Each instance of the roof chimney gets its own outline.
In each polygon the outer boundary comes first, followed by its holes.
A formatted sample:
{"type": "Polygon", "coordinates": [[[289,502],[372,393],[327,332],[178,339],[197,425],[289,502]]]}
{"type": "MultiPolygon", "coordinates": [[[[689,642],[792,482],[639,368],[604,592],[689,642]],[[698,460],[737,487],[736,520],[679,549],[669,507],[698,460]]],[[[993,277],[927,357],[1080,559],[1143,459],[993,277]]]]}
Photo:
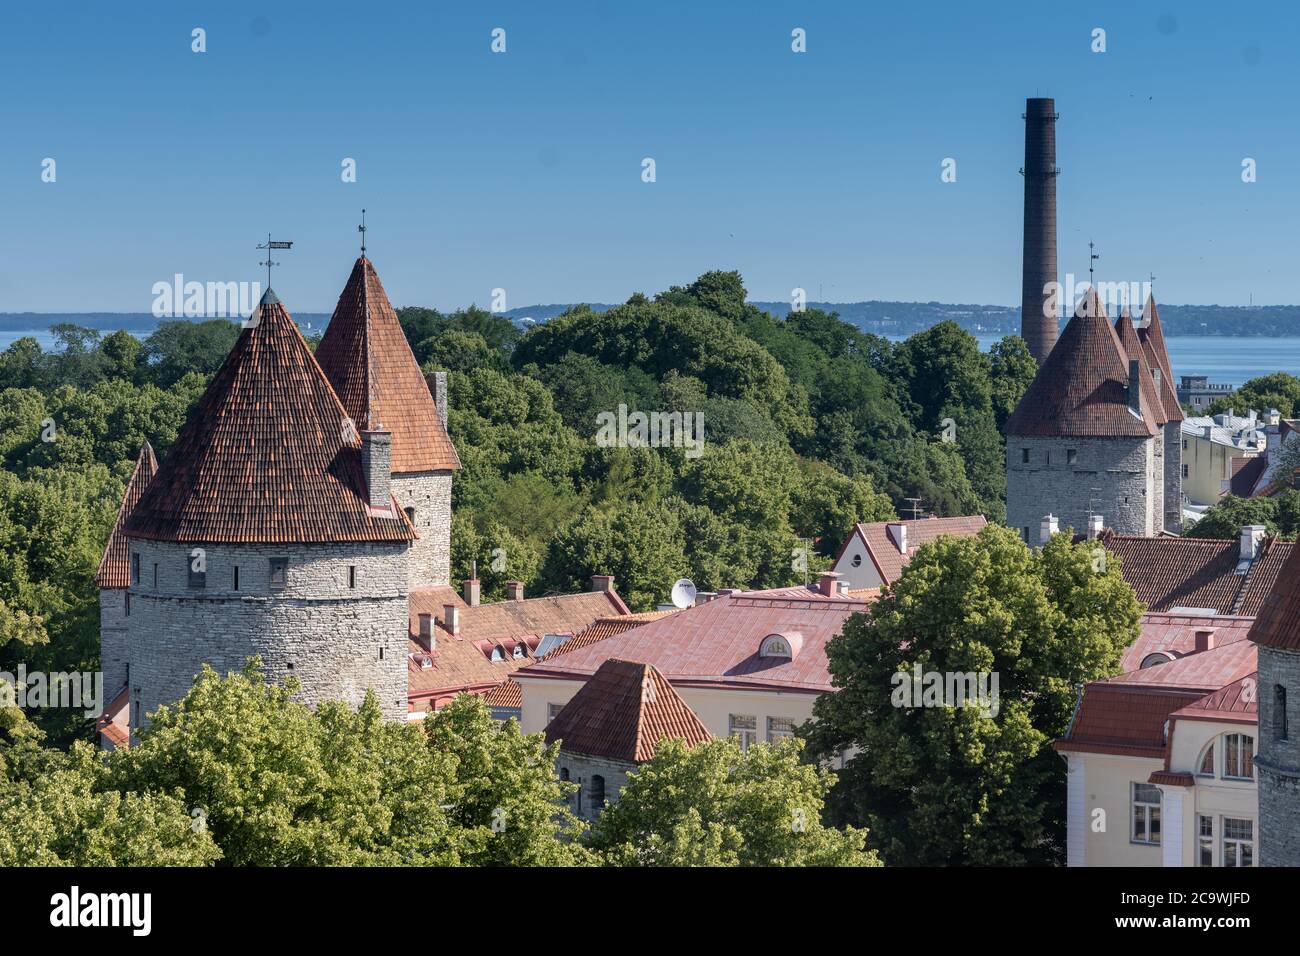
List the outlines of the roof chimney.
{"type": "Polygon", "coordinates": [[[1089,540],[1094,540],[1100,537],[1104,528],[1104,519],[1102,515],[1098,514],[1090,514],[1088,521],[1088,527],[1087,536],[1089,540]]]}
{"type": "Polygon", "coordinates": [[[439,417],[445,429],[447,425],[448,410],[447,375],[446,371],[437,371],[432,374],[433,382],[433,397],[439,417]]]}
{"type": "Polygon", "coordinates": [[[1040,526],[1040,542],[1045,545],[1050,539],[1054,535],[1059,532],[1059,523],[1058,519],[1055,515],[1049,514],[1043,517],[1040,526]]]}
{"type": "Polygon", "coordinates": [[[481,588],[480,581],[475,577],[464,580],[462,592],[464,602],[471,607],[475,607],[480,604],[481,588]]]}
{"type": "Polygon", "coordinates": [[[614,589],[614,581],[615,579],[613,575],[591,575],[591,591],[596,592],[612,592],[614,589]]]}
{"type": "Polygon", "coordinates": [[[507,600],[512,601],[522,601],[524,598],[524,586],[522,582],[516,581],[507,581],[505,585],[507,600]]]}
{"type": "Polygon", "coordinates": [[[419,625],[419,636],[432,653],[436,649],[436,639],[433,634],[432,617],[431,613],[421,613],[418,615],[419,625]]]}
{"type": "Polygon", "coordinates": [[[1243,527],[1240,536],[1240,561],[1254,561],[1259,555],[1260,546],[1267,532],[1266,525],[1249,525],[1243,527]]]}
{"type": "Polygon", "coordinates": [[[1059,320],[1049,304],[1056,298],[1050,292],[1057,285],[1056,155],[1054,99],[1033,98],[1026,101],[1025,134],[1023,235],[1021,335],[1035,360],[1040,364],[1046,360],[1057,340],[1059,320]]]}
{"type": "Polygon", "coordinates": [[[1195,652],[1202,652],[1210,650],[1215,647],[1215,630],[1210,629],[1198,630],[1195,633],[1195,652]]]}
{"type": "Polygon", "coordinates": [[[452,634],[458,636],[460,633],[460,627],[459,608],[454,604],[443,604],[444,614],[444,627],[452,634]]]}
{"type": "Polygon", "coordinates": [[[829,597],[837,596],[839,591],[838,584],[840,577],[839,573],[832,571],[825,571],[820,574],[818,585],[818,590],[820,594],[829,597]]]}
{"type": "Polygon", "coordinates": [[[1153,378],[1157,396],[1161,394],[1163,387],[1163,380],[1162,371],[1158,365],[1154,365],[1152,369],[1153,378]]]}
{"type": "Polygon", "coordinates": [[[889,536],[902,555],[908,555],[908,543],[907,524],[900,522],[888,523],[886,529],[889,536]]]}
{"type": "Polygon", "coordinates": [[[391,477],[391,433],[382,428],[368,429],[361,433],[362,447],[362,463],[367,485],[368,502],[371,507],[387,509],[391,507],[390,481],[391,477]]]}
{"type": "Polygon", "coordinates": [[[1140,377],[1140,362],[1136,359],[1129,359],[1129,374],[1127,392],[1127,400],[1128,406],[1137,416],[1141,417],[1143,413],[1141,400],[1140,377]]]}

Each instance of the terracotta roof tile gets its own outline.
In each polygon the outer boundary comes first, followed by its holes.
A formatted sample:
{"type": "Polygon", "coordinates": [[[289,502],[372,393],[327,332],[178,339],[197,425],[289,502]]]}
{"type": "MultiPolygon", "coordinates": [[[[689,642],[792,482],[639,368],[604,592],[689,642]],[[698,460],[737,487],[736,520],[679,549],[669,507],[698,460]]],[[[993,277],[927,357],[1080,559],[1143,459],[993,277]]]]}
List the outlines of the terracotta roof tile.
{"type": "Polygon", "coordinates": [[[1126,307],[1116,323],[1116,333],[1127,357],[1136,358],[1139,363],[1143,409],[1150,409],[1155,422],[1158,426],[1162,426],[1170,420],[1164,409],[1163,400],[1163,389],[1157,389],[1148,351],[1140,338],[1126,307]]]}
{"type": "Polygon", "coordinates": [[[658,619],[677,613],[677,609],[600,618],[562,644],[541,657],[539,661],[550,660],[560,655],[586,647],[658,619]]]}
{"type": "Polygon", "coordinates": [[[655,667],[644,663],[607,658],[546,728],[546,743],[551,744],[559,740],[564,751],[640,764],[652,758],[659,742],[666,738],[683,739],[689,747],[710,740],[711,736],[697,716],[655,667]]]}
{"type": "Polygon", "coordinates": [[[892,584],[898,579],[918,547],[945,535],[960,537],[974,537],[988,524],[983,515],[942,518],[933,517],[905,521],[858,523],[855,530],[863,539],[873,562],[886,584],[892,584]],[[907,529],[908,554],[902,554],[888,531],[889,525],[904,524],[907,529]]]}
{"type": "Polygon", "coordinates": [[[518,709],[522,707],[522,687],[512,679],[507,678],[504,682],[500,683],[483,695],[486,704],[490,707],[518,709]]]}
{"type": "Polygon", "coordinates": [[[1258,718],[1257,696],[1258,692],[1258,673],[1252,669],[1250,673],[1232,681],[1225,686],[1176,711],[1171,717],[1177,719],[1193,719],[1256,723],[1258,718]]]}
{"type": "Polygon", "coordinates": [[[1169,421],[1178,422],[1183,421],[1184,415],[1174,387],[1174,376],[1154,296],[1149,295],[1141,317],[1141,324],[1138,329],[1139,338],[1148,351],[1148,360],[1154,369],[1158,364],[1162,371],[1162,402],[1169,421]]]}
{"type": "Polygon", "coordinates": [[[1279,572],[1266,599],[1261,602],[1255,625],[1250,634],[1250,639],[1257,644],[1292,650],[1300,650],[1300,547],[1293,547],[1285,565],[1279,572]]]}
{"type": "Polygon", "coordinates": [[[1161,770],[1153,772],[1147,782],[1154,785],[1168,785],[1189,787],[1194,785],[1194,778],[1192,774],[1187,772],[1178,772],[1161,770]]]}
{"type": "Polygon", "coordinates": [[[1124,672],[1139,670],[1143,660],[1155,653],[1163,653],[1171,659],[1184,657],[1195,652],[1197,631],[1213,630],[1215,647],[1247,639],[1254,619],[1242,616],[1193,616],[1160,612],[1147,612],[1142,617],[1140,634],[1137,640],[1125,650],[1121,660],[1121,667],[1124,672]]]}
{"type": "Polygon", "coordinates": [[[97,728],[100,734],[117,747],[130,747],[129,710],[129,685],[125,684],[104,710],[97,721],[97,728]]]}
{"type": "Polygon", "coordinates": [[[128,483],[112,530],[95,577],[95,585],[100,588],[127,588],[130,584],[130,566],[127,540],[122,529],[130,515],[157,471],[158,463],[151,445],[146,440],[137,458],[136,463],[128,483]]]}
{"type": "Polygon", "coordinates": [[[1082,700],[1067,737],[1055,742],[1054,746],[1058,751],[1111,753],[1162,758],[1165,754],[1165,723],[1171,713],[1201,697],[1203,691],[1144,687],[1128,687],[1109,680],[1086,684],[1082,700]]]}
{"type": "Polygon", "coordinates": [[[1094,290],[1090,289],[1006,424],[1006,433],[1012,436],[1153,437],[1158,431],[1149,403],[1144,402],[1141,419],[1132,413],[1127,404],[1128,357],[1094,290]]]}
{"type": "Polygon", "coordinates": [[[430,391],[372,263],[364,257],[358,258],[315,355],[343,405],[361,430],[381,425],[392,434],[392,470],[396,473],[459,469],[461,463],[444,427],[430,391]]]}
{"type": "Polygon", "coordinates": [[[1175,660],[1121,674],[1108,679],[1107,683],[1114,685],[1163,687],[1196,690],[1198,697],[1244,677],[1256,669],[1256,646],[1247,640],[1237,640],[1205,651],[1188,654],[1175,660]]]}
{"type": "Polygon", "coordinates": [[[131,537],[193,542],[301,543],[412,540],[416,534],[396,501],[390,501],[391,517],[376,514],[368,507],[360,438],[294,322],[270,289],[186,422],[123,529],[131,537]]]}

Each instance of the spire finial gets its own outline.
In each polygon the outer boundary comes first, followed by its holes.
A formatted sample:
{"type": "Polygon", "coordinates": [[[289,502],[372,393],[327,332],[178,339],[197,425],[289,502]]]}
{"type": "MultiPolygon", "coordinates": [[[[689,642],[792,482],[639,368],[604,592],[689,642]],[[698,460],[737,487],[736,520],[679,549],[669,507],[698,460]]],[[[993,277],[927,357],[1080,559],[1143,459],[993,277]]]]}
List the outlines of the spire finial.
{"type": "Polygon", "coordinates": [[[268,233],[267,242],[256,247],[260,250],[264,249],[267,250],[267,260],[258,263],[261,265],[266,265],[268,272],[267,290],[269,291],[271,287],[271,268],[281,263],[271,260],[271,250],[290,250],[294,242],[290,241],[272,241],[270,232],[268,233]]]}
{"type": "Polygon", "coordinates": [[[1100,258],[1099,254],[1096,254],[1094,250],[1094,243],[1091,239],[1089,242],[1090,258],[1089,270],[1090,276],[1090,287],[1094,286],[1094,268],[1093,263],[1100,258]]]}
{"type": "Polygon", "coordinates": [[[361,252],[363,258],[366,252],[365,235],[366,231],[365,218],[366,211],[363,207],[362,212],[361,224],[357,227],[358,231],[361,235],[361,252]]]}

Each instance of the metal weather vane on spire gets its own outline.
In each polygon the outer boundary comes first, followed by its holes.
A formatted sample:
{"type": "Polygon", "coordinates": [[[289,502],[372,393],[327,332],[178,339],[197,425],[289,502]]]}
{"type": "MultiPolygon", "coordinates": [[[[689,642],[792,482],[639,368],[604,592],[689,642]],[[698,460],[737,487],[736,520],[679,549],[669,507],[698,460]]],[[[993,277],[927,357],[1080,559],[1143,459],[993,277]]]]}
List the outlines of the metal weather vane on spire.
{"type": "Polygon", "coordinates": [[[366,227],[365,222],[365,217],[366,211],[363,207],[362,212],[361,224],[357,227],[358,231],[361,235],[361,243],[360,250],[363,257],[365,256],[366,249],[365,240],[366,227]]]}
{"type": "Polygon", "coordinates": [[[271,268],[281,263],[271,260],[271,250],[290,250],[294,242],[290,241],[272,241],[270,233],[268,233],[267,242],[256,247],[260,250],[267,250],[267,259],[258,263],[267,267],[268,272],[267,289],[271,289],[271,268]]]}
{"type": "Polygon", "coordinates": [[[1089,284],[1090,288],[1094,287],[1094,268],[1093,263],[1100,258],[1099,254],[1096,254],[1094,250],[1094,242],[1090,240],[1089,242],[1090,258],[1089,268],[1090,278],[1089,284]]]}

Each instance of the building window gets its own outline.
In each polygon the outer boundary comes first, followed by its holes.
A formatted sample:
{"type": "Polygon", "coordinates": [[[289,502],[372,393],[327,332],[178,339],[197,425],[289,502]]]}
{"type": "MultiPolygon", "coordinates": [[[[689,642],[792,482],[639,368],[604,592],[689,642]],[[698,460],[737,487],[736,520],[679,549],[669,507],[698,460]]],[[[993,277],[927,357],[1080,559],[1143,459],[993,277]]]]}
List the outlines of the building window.
{"type": "Polygon", "coordinates": [[[1023,540],[1028,544],[1031,540],[1031,528],[1027,526],[1022,529],[1023,540]]]}
{"type": "Polygon", "coordinates": [[[1201,867],[1212,867],[1214,847],[1213,816],[1198,815],[1198,848],[1197,865],[1201,867]]]}
{"type": "Polygon", "coordinates": [[[1158,786],[1146,784],[1132,783],[1132,794],[1133,816],[1131,839],[1132,843],[1160,845],[1160,811],[1161,795],[1158,786]]]}
{"type": "Polygon", "coordinates": [[[757,721],[755,716],[749,715],[734,715],[729,715],[729,735],[738,739],[742,752],[747,751],[750,745],[758,742],[757,733],[757,721]]]}
{"type": "Polygon", "coordinates": [[[196,570],[197,559],[191,559],[188,565],[188,587],[192,589],[203,589],[206,585],[206,570],[196,570]]]}
{"type": "Polygon", "coordinates": [[[1242,734],[1227,734],[1224,738],[1224,767],[1223,774],[1224,778],[1243,779],[1253,779],[1253,737],[1242,734]]]}
{"type": "Polygon", "coordinates": [[[233,590],[238,591],[240,588],[240,570],[238,565],[233,566],[233,590]]]}
{"type": "Polygon", "coordinates": [[[563,708],[565,704],[557,703],[547,703],[547,724],[551,723],[558,715],[563,708]]]}
{"type": "Polygon", "coordinates": [[[129,590],[125,592],[124,598],[125,596],[124,606],[125,616],[130,616],[131,612],[131,594],[129,590]]]}
{"type": "Polygon", "coordinates": [[[1022,456],[1022,463],[1029,463],[1030,459],[1030,449],[1026,448],[1021,448],[1022,456]]]}
{"type": "Polygon", "coordinates": [[[404,507],[404,511],[410,522],[413,526],[415,524],[416,512],[414,507],[404,507]]]}
{"type": "Polygon", "coordinates": [[[1184,451],[1188,449],[1188,440],[1183,438],[1181,444],[1184,451]]]}
{"type": "Polygon", "coordinates": [[[1200,763],[1198,771],[1198,775],[1208,777],[1214,777],[1214,763],[1215,743],[1211,742],[1204,750],[1200,763]]]}
{"type": "Polygon", "coordinates": [[[794,720],[787,718],[767,717],[767,737],[769,741],[775,741],[781,739],[792,737],[794,733],[794,720]]]}
{"type": "Polygon", "coordinates": [[[1182,476],[1185,480],[1189,478],[1189,465],[1185,464],[1182,467],[1182,476]]]}
{"type": "Polygon", "coordinates": [[[499,646],[495,646],[492,651],[491,656],[491,662],[499,662],[504,661],[505,657],[503,649],[499,646]]]}
{"type": "Polygon", "coordinates": [[[381,644],[378,648],[378,660],[383,662],[385,655],[384,651],[385,651],[384,647],[381,644]]]}
{"type": "Polygon", "coordinates": [[[590,782],[590,800],[592,811],[598,811],[604,808],[606,800],[605,797],[605,781],[602,775],[593,775],[590,782]]]}
{"type": "Polygon", "coordinates": [[[153,588],[156,590],[158,586],[158,563],[155,562],[153,565],[153,588]]]}
{"type": "Polygon", "coordinates": [[[1253,867],[1253,820],[1225,818],[1223,819],[1222,856],[1222,866],[1227,867],[1253,867]]]}
{"type": "Polygon", "coordinates": [[[1067,454],[1067,464],[1075,464],[1077,461],[1077,450],[1073,449],[1067,449],[1066,456],[1067,454]]]}
{"type": "Polygon", "coordinates": [[[356,566],[349,566],[348,571],[348,587],[352,589],[356,587],[356,566]]]}
{"type": "Polygon", "coordinates": [[[269,559],[269,585],[271,590],[282,590],[286,588],[287,580],[287,571],[288,557],[275,557],[269,559]]]}
{"type": "Polygon", "coordinates": [[[1285,685],[1275,684],[1274,699],[1273,734],[1275,740],[1288,740],[1287,715],[1287,693],[1285,685]]]}
{"type": "Polygon", "coordinates": [[[862,554],[855,554],[852,558],[850,564],[855,568],[860,567],[862,562],[862,554]]]}
{"type": "Polygon", "coordinates": [[[520,641],[514,648],[512,652],[512,657],[517,660],[526,659],[527,655],[524,644],[520,641]]]}
{"type": "Polygon", "coordinates": [[[131,583],[137,586],[140,582],[140,557],[139,553],[132,553],[131,558],[131,583]]]}

